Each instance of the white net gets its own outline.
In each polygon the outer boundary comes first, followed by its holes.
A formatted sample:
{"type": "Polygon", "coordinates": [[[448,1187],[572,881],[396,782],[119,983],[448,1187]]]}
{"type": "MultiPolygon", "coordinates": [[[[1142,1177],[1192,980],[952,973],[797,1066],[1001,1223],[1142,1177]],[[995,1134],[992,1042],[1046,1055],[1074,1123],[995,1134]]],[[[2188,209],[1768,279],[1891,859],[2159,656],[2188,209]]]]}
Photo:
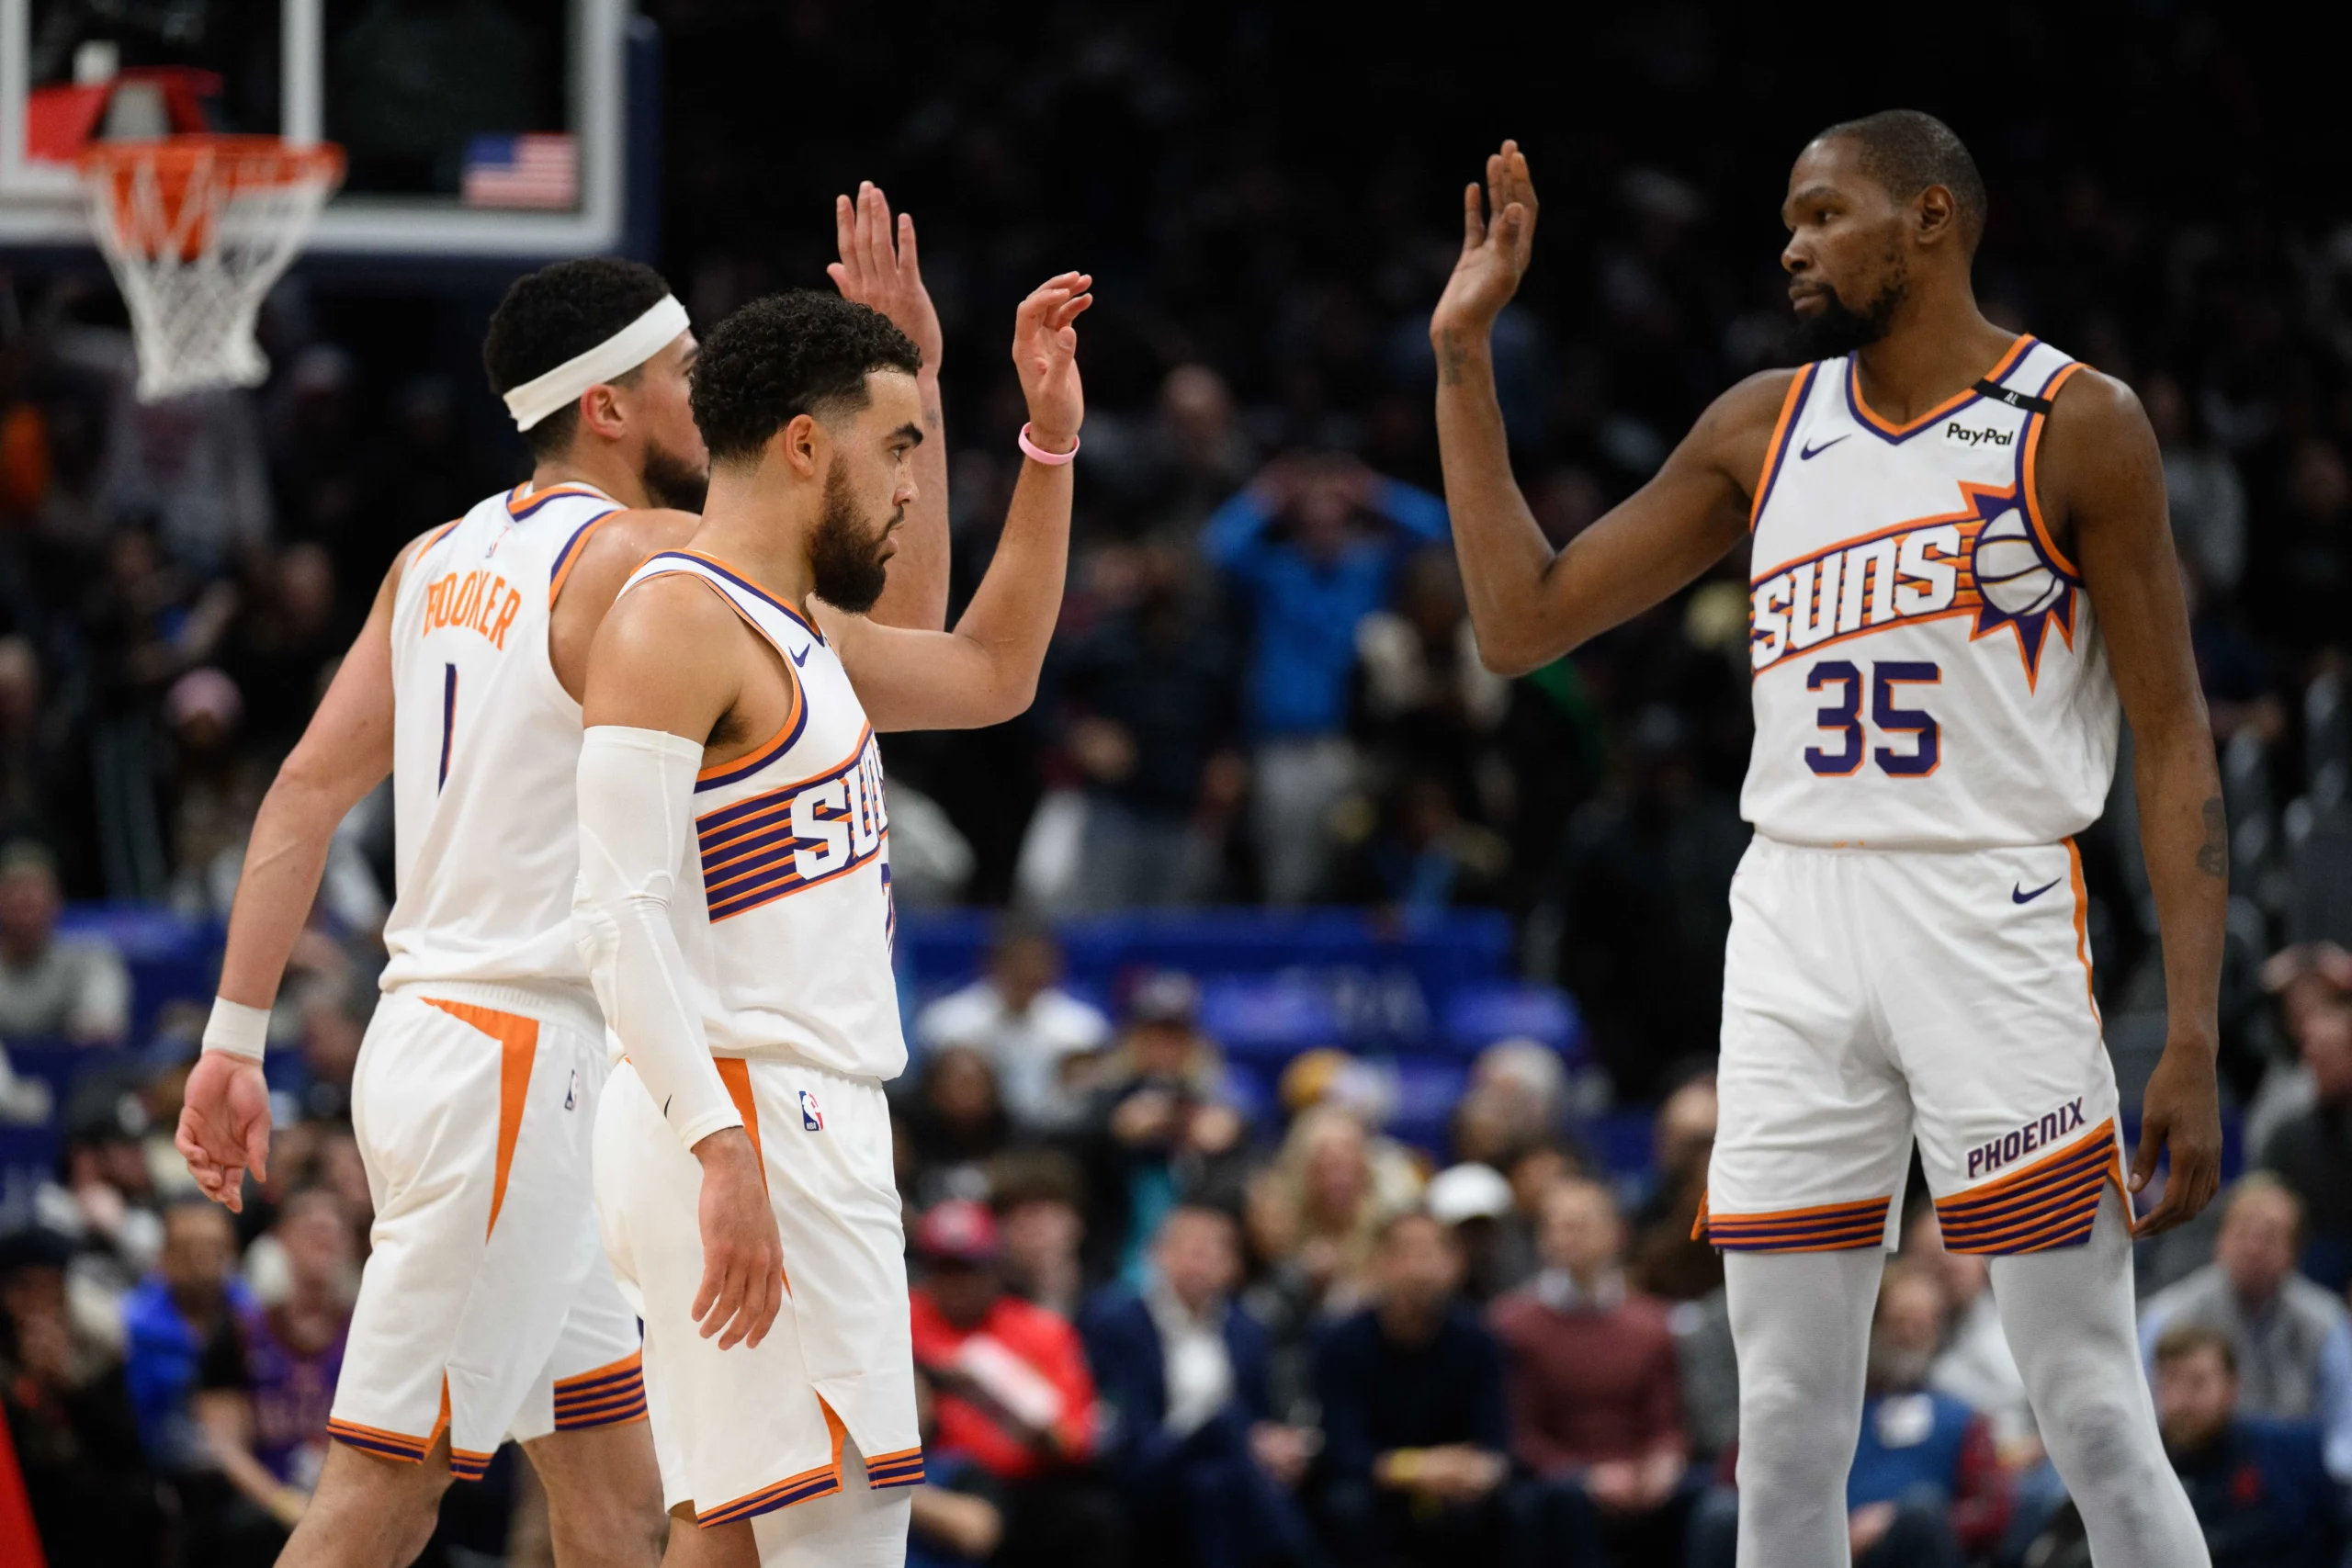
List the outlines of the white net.
{"type": "Polygon", "coordinates": [[[139,367],[138,396],[147,403],[209,387],[256,385],[266,378],[268,364],[254,338],[261,299],[296,254],[343,170],[340,151],[327,145],[300,148],[268,138],[186,137],[142,142],[93,143],[81,164],[94,233],[110,265],[131,317],[139,367]]]}

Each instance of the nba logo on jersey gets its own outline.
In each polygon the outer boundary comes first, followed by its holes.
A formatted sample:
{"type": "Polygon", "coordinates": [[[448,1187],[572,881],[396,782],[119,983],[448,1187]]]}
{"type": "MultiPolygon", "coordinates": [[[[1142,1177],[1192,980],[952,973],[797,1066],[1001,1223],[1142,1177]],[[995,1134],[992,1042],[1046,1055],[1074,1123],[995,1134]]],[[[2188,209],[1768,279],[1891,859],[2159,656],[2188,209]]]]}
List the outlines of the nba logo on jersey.
{"type": "Polygon", "coordinates": [[[798,1091],[798,1099],[805,1131],[821,1132],[824,1127],[822,1112],[816,1099],[810,1091],[804,1089],[798,1091]]]}

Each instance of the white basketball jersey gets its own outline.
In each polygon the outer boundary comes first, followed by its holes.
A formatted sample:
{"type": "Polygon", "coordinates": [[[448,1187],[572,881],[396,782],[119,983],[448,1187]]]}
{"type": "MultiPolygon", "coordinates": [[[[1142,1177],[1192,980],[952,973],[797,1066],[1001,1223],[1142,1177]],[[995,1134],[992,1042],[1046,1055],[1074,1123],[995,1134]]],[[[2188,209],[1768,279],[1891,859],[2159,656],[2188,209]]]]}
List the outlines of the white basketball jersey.
{"type": "Polygon", "coordinates": [[[397,589],[391,632],[395,702],[394,774],[397,897],[384,933],[390,956],[381,982],[385,990],[418,981],[556,986],[594,1001],[571,931],[571,909],[577,870],[576,774],[583,734],[581,707],[562,687],[549,661],[548,635],[554,599],[594,526],[624,508],[589,485],[565,483],[533,491],[526,486],[485,500],[418,548],[397,589]]]}
{"type": "Polygon", "coordinates": [[[1850,357],[1818,361],[1798,374],[1780,414],[1752,514],[1751,649],[1755,740],[1741,807],[1759,833],[1788,843],[1893,849],[1955,849],[2048,844],[2079,831],[2100,816],[2112,777],[2120,712],[2099,630],[2074,565],[2053,543],[2035,495],[2035,454],[2052,395],[2076,367],[2064,354],[2023,335],[1983,382],[1905,425],[1892,425],[1866,407],[1850,357]]]}
{"type": "Polygon", "coordinates": [[[720,560],[691,551],[656,554],[638,569],[622,592],[662,574],[692,574],[714,587],[781,656],[793,686],[791,713],[779,731],[742,759],[702,772],[695,785],[695,841],[680,844],[680,888],[700,888],[699,902],[680,897],[671,906],[679,943],[702,994],[707,1037],[715,1056],[798,1061],[846,1075],[888,1080],[907,1065],[892,965],[894,927],[881,758],[872,729],[838,655],[810,622],[720,560]]]}

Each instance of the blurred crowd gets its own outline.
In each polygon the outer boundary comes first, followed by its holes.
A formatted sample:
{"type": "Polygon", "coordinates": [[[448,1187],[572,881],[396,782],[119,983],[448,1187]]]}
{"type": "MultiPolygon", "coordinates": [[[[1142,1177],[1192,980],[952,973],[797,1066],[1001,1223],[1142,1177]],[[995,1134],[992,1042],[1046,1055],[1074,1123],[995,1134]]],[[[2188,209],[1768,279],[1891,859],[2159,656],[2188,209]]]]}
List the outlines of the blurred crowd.
{"type": "MultiPolygon", "coordinates": [[[[759,291],[821,282],[831,195],[873,175],[916,217],[944,323],[956,602],[984,569],[1016,466],[1003,323],[1035,278],[1070,264],[1097,274],[1070,594],[1036,707],[998,730],[889,739],[895,885],[906,902],[1014,907],[983,978],[912,1016],[918,1062],[897,1100],[933,1462],[915,1516],[922,1562],[1729,1562],[1736,1383],[1715,1258],[1689,1236],[1713,1128],[1712,1055],[1747,729],[1744,560],[1552,667],[1507,682],[1478,663],[1438,492],[1424,317],[1453,256],[1458,185],[1501,130],[1528,139],[1545,200],[1536,273],[1498,329],[1498,374],[1520,473],[1539,522],[1563,544],[1645,478],[1715,391],[1789,355],[1774,259],[1784,165],[1816,123],[1879,102],[1820,98],[1814,45],[1703,6],[1634,7],[1532,75],[1500,124],[1489,69],[1277,6],[1064,6],[1050,47],[993,4],[895,12],[662,0],[670,76],[661,262],[702,326],[759,291]],[[1293,1062],[1271,1111],[1232,1095],[1192,976],[1137,976],[1102,1010],[1059,986],[1046,921],[1145,905],[1243,902],[1507,910],[1526,974],[1576,995],[1608,1099],[1657,1109],[1650,1160],[1631,1170],[1595,1155],[1561,1060],[1522,1044],[1483,1055],[1442,1149],[1391,1138],[1374,1066],[1325,1051],[1293,1062]],[[794,61],[795,158],[772,159],[777,57],[794,61]]],[[[167,1139],[200,1013],[140,1006],[120,953],[62,918],[73,899],[225,912],[254,811],[400,545],[526,471],[472,358],[496,286],[292,278],[264,310],[266,385],[139,405],[119,306],[90,268],[0,272],[0,1123],[62,1128],[64,1155],[0,1220],[0,1402],[53,1562],[266,1562],[311,1475],[371,1205],[347,1126],[350,1070],[372,1001],[390,883],[390,813],[379,795],[345,823],[272,1032],[280,1147],[240,1216],[193,1202],[167,1139]],[[69,1088],[8,1070],[6,1044],[71,1041],[85,1065],[69,1088]]],[[[2302,63],[2189,7],[1993,8],[1906,84],[1973,142],[1995,196],[1978,282],[1988,310],[2131,382],[2156,426],[2233,830],[2222,1072],[2247,1174],[2199,1227],[2143,1248],[2147,1356],[2167,1439],[2222,1564],[2331,1565],[2352,1461],[2352,737],[2342,603],[2352,581],[2352,231],[2279,173],[2335,156],[2303,121],[2302,63]],[[2018,89],[1994,117],[1977,84],[2018,89]]],[[[1981,1260],[1944,1253],[1921,1213],[1887,1272],[1850,1501],[1859,1562],[2086,1562],[1998,1329],[1981,1260]]],[[[2126,761],[2108,819],[2084,840],[2100,994],[2129,1102],[2161,1032],[2162,987],[2126,761]]],[[[526,1467],[455,1493],[437,1552],[536,1551],[526,1467]]]]}

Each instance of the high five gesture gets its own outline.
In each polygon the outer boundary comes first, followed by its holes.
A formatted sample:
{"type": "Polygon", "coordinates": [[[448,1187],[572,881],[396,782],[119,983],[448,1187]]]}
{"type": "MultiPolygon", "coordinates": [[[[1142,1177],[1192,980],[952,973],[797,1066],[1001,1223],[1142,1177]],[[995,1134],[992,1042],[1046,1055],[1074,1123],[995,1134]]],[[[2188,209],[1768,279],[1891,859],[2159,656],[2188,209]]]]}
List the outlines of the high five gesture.
{"type": "Polygon", "coordinates": [[[1525,156],[1515,141],[1508,141],[1487,161],[1487,193],[1476,182],[1464,187],[1464,243],[1462,253],[1433,315],[1431,331],[1443,364],[1449,336],[1464,332],[1485,333],[1514,294],[1531,262],[1538,204],[1525,156]]]}

